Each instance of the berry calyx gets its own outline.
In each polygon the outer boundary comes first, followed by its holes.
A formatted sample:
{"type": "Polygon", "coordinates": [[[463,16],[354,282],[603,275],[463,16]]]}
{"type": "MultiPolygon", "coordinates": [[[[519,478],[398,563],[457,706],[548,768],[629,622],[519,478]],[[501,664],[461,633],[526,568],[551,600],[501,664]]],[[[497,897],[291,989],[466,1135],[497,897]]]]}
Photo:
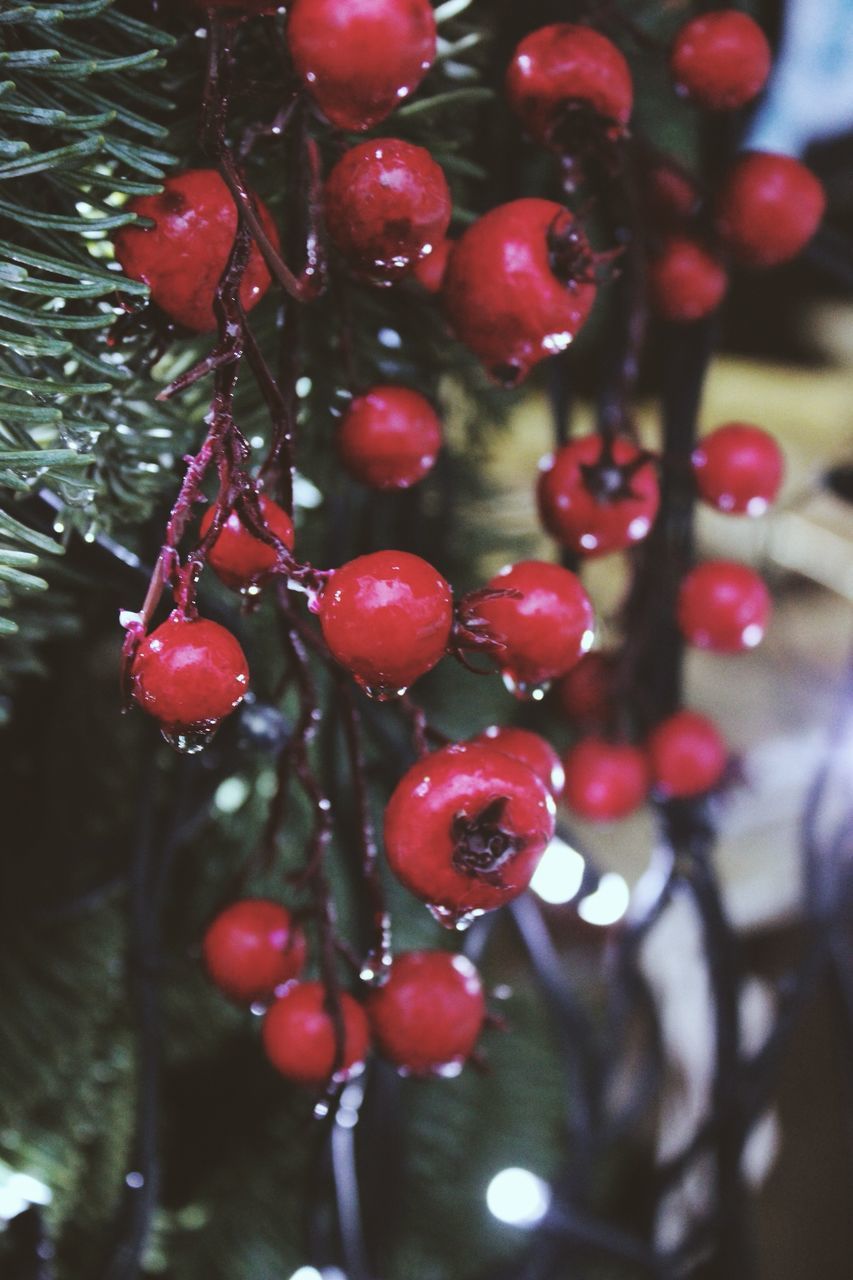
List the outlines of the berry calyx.
{"type": "Polygon", "coordinates": [[[754,151],[741,154],[724,180],[716,205],[716,226],[722,241],[735,258],[745,265],[761,268],[772,267],[794,258],[806,245],[817,230],[825,211],[826,197],[821,183],[805,166],[787,155],[754,151]]]}
{"type": "Polygon", "coordinates": [[[670,59],[670,69],[677,92],[709,110],[729,110],[739,108],[752,100],[765,85],[771,68],[770,46],[760,27],[749,16],[734,9],[722,9],[696,17],[680,29],[673,44],[670,59]]]}
{"type": "Polygon", "coordinates": [[[367,1018],[363,1008],[346,992],[340,995],[340,1012],[343,1028],[342,1054],[338,1054],[335,1023],[324,986],[319,982],[293,983],[271,1006],[264,1019],[262,1030],[263,1045],[268,1058],[277,1071],[294,1082],[310,1085],[324,1085],[332,1079],[345,1080],[362,1066],[369,1048],[370,1036],[367,1018]]]}
{"type": "Polygon", "coordinates": [[[784,473],[783,455],[776,441],[764,429],[745,423],[728,423],[716,429],[701,440],[693,452],[691,461],[698,491],[704,501],[724,513],[758,516],[764,513],[777,497],[784,473]]]}
{"type": "MultiPolygon", "coordinates": [[[[275,569],[278,559],[275,548],[262,540],[247,529],[236,511],[232,510],[208,552],[207,561],[221,581],[233,590],[240,591],[247,589],[275,569]]],[[[271,499],[260,496],[259,507],[265,523],[271,532],[291,552],[294,545],[294,529],[292,521],[286,511],[271,499]]],[[[215,513],[212,507],[205,512],[200,525],[200,533],[203,539],[213,523],[215,513]]]]}
{"type": "Polygon", "coordinates": [[[571,440],[539,465],[538,500],[544,528],[563,545],[582,555],[596,555],[623,549],[645,538],[650,531],[658,510],[660,498],[656,467],[651,456],[623,436],[610,441],[599,434],[571,440]]]}
{"type": "MultiPolygon", "coordinates": [[[[237,229],[237,210],[230,191],[217,170],[189,170],[166,179],[162,193],[137,197],[128,203],[128,210],[154,222],[153,227],[124,226],[115,234],[115,255],[127,277],[149,284],[152,301],[176,322],[197,333],[215,330],[214,297],[230,256],[237,229]]],[[[244,311],[250,311],[267,292],[272,279],[259,249],[253,243],[238,294],[244,311]]],[[[279,244],[277,229],[267,208],[255,196],[254,203],[262,225],[276,248],[279,244]]]]}
{"type": "Polygon", "coordinates": [[[454,926],[513,899],[526,888],[541,855],[554,833],[554,802],[544,785],[527,766],[489,745],[456,743],[419,760],[403,777],[392,796],[385,815],[385,845],[390,868],[410,891],[430,905],[440,922],[454,926]]]}
{"type": "Polygon", "coordinates": [[[467,957],[440,951],[411,951],[394,957],[386,984],[369,994],[367,1012],[378,1049],[403,1073],[415,1075],[456,1075],[473,1052],[484,1023],[486,1011],[481,981],[475,967],[467,957]]]}
{"type": "Polygon", "coordinates": [[[497,643],[495,657],[505,681],[512,690],[522,695],[537,692],[542,686],[571,669],[592,644],[594,617],[590,600],[576,575],[557,565],[541,561],[522,561],[501,570],[488,584],[489,588],[507,593],[483,599],[477,610],[497,643]]]}
{"type": "Polygon", "coordinates": [[[131,668],[132,693],[138,704],[160,722],[164,737],[180,750],[189,753],[200,750],[210,739],[222,720],[240,704],[248,689],[248,666],[241,646],[230,632],[215,622],[200,618],[189,620],[176,611],[140,643],[131,668]]]}
{"type": "Polygon", "coordinates": [[[683,798],[698,795],[710,790],[718,784],[726,771],[729,751],[715,723],[707,717],[689,710],[681,710],[660,722],[650,735],[646,745],[654,788],[664,798],[683,798]]]}
{"type": "Polygon", "coordinates": [[[769,592],[761,577],[749,567],[733,561],[715,560],[700,564],[688,573],[681,584],[677,607],[677,615],[679,626],[686,639],[694,646],[722,653],[736,653],[756,647],[762,640],[770,617],[771,603],[769,592]]]}
{"type": "Polygon", "coordinates": [[[378,490],[396,490],[408,488],[423,478],[433,468],[442,443],[441,422],[431,404],[419,393],[402,387],[378,386],[352,401],[341,421],[337,436],[337,446],[344,466],[355,479],[378,490]]]}
{"type": "Polygon", "coordinates": [[[491,376],[504,386],[521,382],[538,362],[570,345],[591,311],[597,291],[593,276],[594,256],[579,221],[565,207],[547,200],[525,198],[502,205],[475,221],[458,240],[448,262],[443,291],[445,311],[456,336],[478,356],[491,376]]]}
{"type": "Polygon", "coordinates": [[[543,27],[526,36],[516,48],[506,76],[506,93],[510,105],[535,140],[562,154],[575,154],[589,145],[591,135],[618,137],[629,120],[633,103],[633,85],[629,67],[622,53],[609,39],[590,27],[566,23],[558,23],[543,27]]]}
{"type": "Polygon", "coordinates": [[[686,236],[672,236],[663,245],[659,253],[649,264],[648,279],[651,304],[658,315],[667,320],[678,323],[694,321],[707,316],[719,307],[728,289],[728,275],[718,259],[697,241],[686,236]]]}
{"type": "Polygon", "coordinates": [[[649,766],[642,749],[626,743],[613,742],[592,736],[582,739],[563,757],[566,774],[565,802],[572,811],[588,820],[598,822],[622,819],[640,807],[644,801],[649,787],[649,766]]]}
{"type": "Polygon", "coordinates": [[[203,958],[210,977],[216,986],[234,1001],[252,1003],[270,999],[279,987],[299,976],[305,964],[306,942],[302,929],[295,925],[289,912],[278,903],[264,899],[245,899],[233,903],[217,915],[206,931],[203,943],[203,958]]]}
{"type": "Polygon", "coordinates": [[[420,285],[430,293],[437,294],[441,292],[445,277],[449,258],[455,243],[454,239],[446,238],[433,248],[433,252],[418,262],[413,269],[412,276],[420,285]]]}
{"type": "Polygon", "coordinates": [[[436,25],[433,10],[428,0],[293,0],[288,17],[287,40],[295,70],[322,113],[337,128],[361,133],[390,115],[419,86],[436,57],[436,25]]]}
{"type": "Polygon", "coordinates": [[[444,239],[451,218],[451,198],[444,172],[425,149],[395,138],[382,138],[359,144],[347,151],[332,169],[325,186],[326,221],[330,237],[357,276],[385,285],[406,275],[444,239]]]}
{"type": "Polygon", "coordinates": [[[559,756],[552,746],[540,735],[531,731],[511,726],[494,726],[487,728],[470,741],[488,745],[527,765],[546,787],[556,801],[562,793],[565,781],[563,766],[559,756]]]}
{"type": "Polygon", "coordinates": [[[581,724],[592,723],[602,723],[609,718],[614,702],[617,658],[616,654],[604,651],[586,653],[580,660],[554,687],[555,699],[562,712],[573,722],[581,724]]]}
{"type": "Polygon", "coordinates": [[[338,662],[349,670],[364,690],[381,701],[404,691],[412,682],[435,666],[446,650],[453,621],[452,592],[446,580],[426,561],[409,553],[386,551],[355,558],[332,573],[319,600],[319,618],[327,645],[338,662]]]}

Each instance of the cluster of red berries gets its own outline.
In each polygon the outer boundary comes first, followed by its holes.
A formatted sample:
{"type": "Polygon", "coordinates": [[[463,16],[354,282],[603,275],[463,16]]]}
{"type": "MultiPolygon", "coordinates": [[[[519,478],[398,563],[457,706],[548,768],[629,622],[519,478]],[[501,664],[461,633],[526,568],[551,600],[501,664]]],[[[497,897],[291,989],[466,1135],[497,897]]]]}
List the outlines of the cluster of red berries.
{"type": "Polygon", "coordinates": [[[442,951],[412,951],[395,956],[381,986],[371,989],[363,1005],[346,992],[331,1000],[321,982],[302,979],[308,951],[304,930],[284,906],[266,899],[241,899],[224,909],[207,928],[203,944],[203,958],[212,982],[234,1002],[262,1007],[264,1014],[262,1037],[268,1059],[283,1076],[301,1084],[322,1085],[334,1078],[341,1081],[361,1069],[373,1040],[380,1052],[403,1072],[414,1074],[450,1074],[460,1069],[472,1054],[487,1017],[482,984],[474,965],[465,957],[442,951]]]}
{"type": "MultiPolygon", "coordinates": [[[[375,698],[394,697],[466,644],[483,644],[510,688],[524,696],[558,680],[555,697],[584,734],[562,759],[538,734],[500,726],[422,757],[399,781],[385,813],[384,845],[392,872],[444,922],[455,926],[524,892],[553,833],[557,798],[586,819],[611,821],[633,812],[651,792],[660,799],[699,796],[721,785],[730,753],[713,721],[685,709],[660,722],[640,745],[607,736],[619,694],[619,662],[609,653],[592,653],[593,609],[578,576],[555,564],[528,560],[509,566],[455,609],[451,587],[431,564],[409,553],[387,550],[355,558],[326,575],[313,603],[329,653],[375,698]]],[[[425,149],[395,137],[372,137],[345,150],[326,177],[323,202],[326,230],[340,261],[357,281],[386,288],[410,277],[438,296],[451,329],[501,385],[519,384],[540,361],[572,344],[595,304],[598,259],[577,216],[561,204],[533,197],[502,203],[450,240],[452,200],[444,172],[425,149]]],[[[262,1038],[271,1063],[289,1079],[318,1084],[356,1072],[372,1043],[402,1070],[418,1073],[455,1070],[471,1056],[486,1017],[481,981],[470,962],[442,951],[401,953],[363,1001],[302,977],[308,951],[302,927],[284,907],[266,900],[242,900],[224,910],[207,930],[203,954],[212,980],[233,1000],[266,1007],[262,1038]]],[[[703,196],[690,178],[666,162],[648,167],[646,197],[664,234],[649,265],[649,296],[661,316],[680,323],[706,316],[720,304],[729,283],[725,260],[766,268],[794,257],[814,234],[823,212],[823,189],[806,168],[788,157],[746,152],[726,175],[711,218],[713,242],[697,233],[703,196]]],[[[363,134],[384,121],[420,84],[436,57],[436,22],[429,0],[291,0],[284,26],[293,68],[318,111],[335,128],[363,134]]],[[[616,44],[587,26],[560,22],[532,32],[515,49],[504,82],[509,105],[535,142],[582,168],[592,148],[619,147],[627,134],[634,98],[630,68],[616,44]]],[[[216,328],[215,299],[237,232],[237,206],[218,172],[195,169],[169,178],[162,193],[133,200],[129,207],[149,223],[121,228],[114,246],[125,273],[149,284],[152,299],[175,323],[198,333],[216,328]]],[[[648,536],[661,505],[657,461],[628,437],[592,434],[566,443],[541,465],[538,494],[542,523],[562,546],[583,557],[625,550],[648,536]]],[[[247,661],[236,639],[217,623],[176,612],[140,644],[131,669],[134,696],[174,740],[194,747],[238,705],[249,686],[247,661]]],[[[410,388],[379,385],[353,398],[338,424],[336,443],[342,464],[354,479],[377,490],[408,488],[431,471],[442,443],[441,423],[429,400],[410,388]]],[[[759,94],[769,72],[768,44],[751,18],[723,9],[685,24],[670,51],[676,91],[707,110],[734,110],[759,94]]],[[[689,643],[719,652],[738,652],[760,642],[769,617],[769,595],[760,577],[744,565],[714,560],[685,576],[678,599],[678,622],[689,643]]],[[[289,513],[264,494],[249,506],[217,504],[204,515],[199,532],[208,563],[227,587],[246,592],[293,565],[294,529],[289,513]]],[[[774,500],[783,476],[779,449],[762,429],[733,422],[702,440],[691,461],[698,495],[722,513],[758,515],[774,500]]],[[[274,220],[259,197],[250,195],[263,243],[253,244],[238,292],[246,313],[264,298],[280,243],[274,220]]],[[[249,16],[275,13],[272,0],[193,0],[200,7],[249,16]]]]}

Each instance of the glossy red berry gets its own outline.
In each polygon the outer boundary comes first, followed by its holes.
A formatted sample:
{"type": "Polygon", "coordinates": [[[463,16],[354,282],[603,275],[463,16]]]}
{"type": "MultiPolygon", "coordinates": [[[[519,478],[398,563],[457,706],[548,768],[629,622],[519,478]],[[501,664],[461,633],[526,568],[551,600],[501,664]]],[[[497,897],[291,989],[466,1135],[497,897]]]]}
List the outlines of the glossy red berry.
{"type": "Polygon", "coordinates": [[[681,28],[676,37],[670,56],[670,68],[677,91],[703,107],[713,110],[736,109],[751,101],[765,85],[771,67],[771,50],[762,29],[748,15],[733,9],[722,9],[696,17],[681,28]]]}
{"type": "Polygon", "coordinates": [[[660,795],[670,798],[682,798],[702,794],[717,785],[725,772],[728,759],[727,747],[714,722],[701,714],[687,710],[681,710],[660,723],[650,735],[646,744],[651,769],[653,784],[660,795]]]}
{"type": "Polygon", "coordinates": [[[620,437],[609,443],[600,434],[572,439],[540,464],[538,499],[542,521],[549,533],[563,545],[583,555],[596,555],[623,549],[640,541],[649,533],[657,513],[660,499],[657,472],[654,461],[630,440],[620,437]]]}
{"type": "Polygon", "coordinates": [[[175,612],[143,640],[134,659],[131,672],[133,695],[141,707],[160,722],[165,736],[183,751],[198,750],[218,727],[219,722],[238,706],[248,690],[248,668],[243,650],[233,635],[217,623],[204,619],[187,620],[175,612]]]}
{"type": "Polygon", "coordinates": [[[352,997],[345,993],[340,996],[340,1010],[343,1023],[343,1051],[340,1062],[336,1064],[337,1050],[335,1022],[327,1004],[325,988],[319,981],[292,984],[272,1005],[264,1018],[262,1036],[265,1051],[273,1066],[289,1080],[308,1085],[325,1085],[333,1075],[336,1080],[345,1079],[363,1065],[370,1043],[369,1025],[364,1010],[352,997]]]}
{"type": "Polygon", "coordinates": [[[659,253],[649,264],[648,279],[651,304],[658,315],[667,320],[678,323],[694,321],[707,316],[719,307],[728,289],[728,275],[718,259],[697,241],[686,236],[673,236],[664,243],[659,253]]]}
{"type": "Polygon", "coordinates": [[[478,603],[478,612],[486,623],[491,634],[500,644],[496,658],[507,684],[521,694],[534,690],[572,668],[593,642],[594,615],[590,601],[577,575],[557,565],[540,561],[521,561],[500,571],[488,584],[490,588],[508,593],[478,603]]]}
{"type": "Polygon", "coordinates": [[[743,264],[756,267],[771,267],[792,259],[804,248],[816,231],[823,217],[826,201],[822,184],[804,165],[785,155],[755,151],[741,154],[724,180],[716,208],[716,225],[721,238],[734,257],[743,264]]]}
{"type": "Polygon", "coordinates": [[[341,421],[337,436],[337,445],[343,464],[353,477],[376,490],[406,489],[423,478],[433,468],[442,443],[441,422],[431,404],[419,393],[402,387],[378,386],[352,401],[341,421]]]}
{"type": "Polygon", "coordinates": [[[506,76],[506,92],[510,105],[535,140],[558,151],[572,151],[589,130],[591,117],[597,117],[612,135],[619,136],[630,118],[633,102],[633,86],[629,67],[623,55],[611,41],[592,28],[568,23],[559,23],[543,27],[526,36],[516,48],[506,76]]]}
{"type": "Polygon", "coordinates": [[[529,197],[501,205],[474,222],[458,240],[448,261],[443,295],[446,314],[457,337],[477,355],[495,381],[508,386],[520,382],[539,361],[569,346],[592,310],[597,290],[592,278],[593,255],[580,222],[560,204],[529,197]]]}
{"type": "Polygon", "coordinates": [[[334,571],[319,600],[319,615],[325,641],[336,660],[349,670],[366,691],[379,698],[393,696],[435,666],[447,649],[453,618],[452,592],[446,580],[427,562],[406,552],[382,551],[359,557],[334,571]]]}
{"type": "Polygon", "coordinates": [[[293,0],[288,17],[287,39],[295,70],[321,111],[332,124],[347,131],[361,132],[384,120],[417,88],[434,61],[436,50],[436,25],[433,10],[428,0],[293,0]]]}
{"type": "Polygon", "coordinates": [[[558,799],[562,793],[565,781],[563,766],[559,756],[552,746],[540,735],[531,731],[511,726],[491,726],[473,738],[473,742],[492,746],[507,755],[527,765],[546,787],[554,798],[558,799]]]}
{"type": "Polygon", "coordinates": [[[367,1013],[377,1045],[383,1055],[405,1073],[419,1075],[437,1074],[456,1075],[473,1052],[483,1026],[486,1010],[481,981],[475,967],[467,957],[440,951],[414,951],[395,956],[385,985],[371,993],[367,1003],[367,1013]]]}
{"type": "Polygon", "coordinates": [[[412,273],[414,279],[430,293],[437,294],[441,292],[445,277],[450,254],[453,249],[455,241],[449,238],[444,238],[427,257],[420,260],[415,266],[412,273]]]}
{"type": "Polygon", "coordinates": [[[420,759],[404,776],[393,793],[385,814],[385,845],[390,868],[410,891],[427,903],[443,924],[461,924],[474,915],[500,906],[523,893],[554,830],[554,802],[547,789],[525,764],[488,745],[456,744],[420,759]]]}
{"type": "Polygon", "coordinates": [[[578,723],[601,723],[607,719],[612,708],[615,693],[616,655],[605,651],[596,651],[585,654],[574,668],[561,678],[554,690],[556,701],[563,713],[572,721],[578,723]]]}
{"type": "MultiPolygon", "coordinates": [[[[161,194],[136,197],[128,203],[127,210],[154,221],[154,227],[125,226],[116,233],[114,242],[117,259],[128,277],[149,284],[152,299],[171,319],[193,331],[208,332],[217,327],[213,306],[216,289],[226,267],[237,229],[237,207],[224,181],[216,170],[192,170],[167,178],[161,194]]],[[[259,249],[253,244],[240,288],[240,301],[245,311],[251,310],[264,296],[272,280],[259,249]]],[[[266,207],[255,197],[255,206],[265,231],[277,248],[279,243],[277,230],[266,207]]]]}
{"type": "MultiPolygon", "coordinates": [[[[208,563],[223,583],[234,590],[243,590],[274,569],[277,562],[276,550],[250,532],[243,523],[235,510],[229,516],[208,553],[208,563]]],[[[289,551],[294,547],[294,527],[291,519],[284,509],[270,499],[260,496],[259,503],[261,513],[268,528],[289,551]]],[[[214,511],[213,506],[205,512],[200,525],[201,538],[205,536],[213,523],[214,511]]]]}
{"type": "Polygon", "coordinates": [[[678,600],[677,615],[680,628],[687,640],[696,647],[723,653],[734,653],[754,648],[761,642],[772,610],[770,596],[764,581],[753,569],[736,562],[716,560],[702,563],[689,572],[682,582],[678,600]]]}
{"type": "Polygon", "coordinates": [[[347,151],[332,169],[325,186],[326,222],[331,239],[357,275],[378,283],[389,283],[402,277],[444,240],[451,216],[451,198],[444,172],[424,148],[395,138],[381,138],[359,144],[347,151]]]}
{"type": "Polygon", "coordinates": [[[203,944],[203,958],[210,977],[217,987],[235,1001],[251,1003],[270,999],[278,987],[299,976],[305,964],[306,944],[304,933],[293,921],[289,912],[278,903],[264,899],[245,899],[232,903],[216,917],[206,931],[203,944]]]}
{"type": "Polygon", "coordinates": [[[701,498],[724,513],[757,516],[763,514],[776,498],[785,472],[783,454],[773,437],[759,427],[744,423],[729,423],[718,428],[700,441],[692,455],[692,468],[701,498]]]}
{"type": "Polygon", "coordinates": [[[590,821],[611,821],[626,817],[643,804],[649,785],[649,771],[646,756],[641,749],[626,743],[617,743],[594,737],[586,737],[570,749],[564,758],[566,777],[565,802],[574,813],[590,821]]]}

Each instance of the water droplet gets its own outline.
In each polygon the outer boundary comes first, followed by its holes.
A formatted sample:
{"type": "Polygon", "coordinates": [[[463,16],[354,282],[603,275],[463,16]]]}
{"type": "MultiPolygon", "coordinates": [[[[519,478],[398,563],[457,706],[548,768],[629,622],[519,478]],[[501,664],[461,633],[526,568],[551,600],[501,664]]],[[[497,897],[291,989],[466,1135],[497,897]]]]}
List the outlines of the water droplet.
{"type": "Polygon", "coordinates": [[[537,683],[517,679],[511,671],[505,669],[501,674],[504,685],[509,692],[520,701],[542,701],[550,686],[550,681],[544,681],[537,683]]]}
{"type": "Polygon", "coordinates": [[[443,928],[460,932],[467,930],[474,921],[485,913],[480,909],[472,909],[468,911],[458,911],[435,904],[427,904],[429,912],[433,917],[443,928]]]}
{"type": "Polygon", "coordinates": [[[191,755],[200,753],[212,740],[218,729],[221,722],[217,720],[209,720],[186,726],[169,725],[160,727],[163,739],[180,754],[191,755]]]}
{"type": "Polygon", "coordinates": [[[398,687],[391,685],[369,683],[359,676],[355,676],[355,681],[367,696],[376,701],[383,702],[390,701],[403,696],[407,692],[407,687],[398,687]]]}

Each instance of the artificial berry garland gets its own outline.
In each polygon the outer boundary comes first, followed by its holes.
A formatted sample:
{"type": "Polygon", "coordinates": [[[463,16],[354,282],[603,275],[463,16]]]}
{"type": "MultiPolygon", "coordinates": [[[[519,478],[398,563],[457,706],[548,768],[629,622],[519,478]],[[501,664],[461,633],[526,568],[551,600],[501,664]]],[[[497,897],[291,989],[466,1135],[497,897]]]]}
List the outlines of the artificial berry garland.
{"type": "MultiPolygon", "coordinates": [[[[535,144],[559,156],[564,195],[601,178],[600,205],[612,224],[615,186],[629,209],[651,208],[665,234],[643,239],[614,224],[621,247],[597,253],[582,216],[550,198],[511,198],[449,237],[453,208],[446,175],[425,149],[389,135],[342,147],[325,177],[307,118],[308,100],[330,126],[359,133],[392,119],[394,109],[417,89],[436,56],[436,20],[427,0],[292,0],[284,28],[293,72],[290,92],[269,130],[291,133],[298,165],[288,179],[287,237],[242,175],[253,137],[227,142],[228,105],[241,22],[275,13],[265,0],[211,1],[201,137],[213,167],[170,177],[161,195],[131,202],[144,222],[118,232],[115,253],[127,275],[150,284],[151,299],[181,332],[217,333],[213,351],[160,394],[167,399],[212,376],[213,394],[206,438],[187,466],[147,597],[138,613],[124,615],[127,691],[181,751],[200,750],[249,690],[249,672],[241,647],[224,627],[198,616],[195,593],[206,566],[247,599],[269,589],[299,702],[298,721],[282,750],[267,837],[273,847],[293,779],[308,802],[314,822],[297,886],[313,899],[319,980],[303,978],[309,948],[298,914],[273,901],[241,898],[216,916],[203,942],[210,979],[233,1001],[267,1004],[262,1041],[272,1065],[291,1080],[328,1090],[361,1068],[374,1035],[378,1049],[403,1072],[447,1073],[470,1059],[487,1018],[481,984],[471,963],[440,950],[394,956],[366,784],[361,719],[351,683],[380,701],[395,700],[409,720],[419,759],[400,779],[384,814],[384,847],[390,869],[445,925],[456,927],[523,894],[555,832],[555,800],[589,821],[619,821],[645,801],[704,796],[723,783],[730,761],[721,733],[710,720],[684,708],[626,718],[623,694],[648,654],[635,595],[627,601],[625,651],[590,652],[595,626],[592,604],[575,570],[577,558],[635,548],[649,558],[673,532],[658,520],[663,493],[670,521],[686,474],[704,500],[727,514],[759,514],[777,495],[783,466],[774,440],[758,427],[728,423],[694,446],[667,425],[664,455],[656,459],[638,441],[630,410],[649,306],[669,324],[687,326],[713,315],[726,293],[730,261],[764,268],[794,257],[814,234],[824,211],[823,190],[806,168],[788,157],[748,152],[729,167],[715,203],[672,161],[630,143],[633,87],[629,65],[613,41],[590,25],[559,23],[531,33],[515,48],[506,75],[506,99],[535,144]],[[301,315],[339,270],[370,286],[391,287],[407,275],[438,302],[452,331],[500,386],[518,385],[542,362],[570,348],[604,287],[614,291],[624,320],[615,344],[618,367],[595,433],[566,440],[558,413],[558,450],[542,464],[538,490],[542,521],[572,562],[520,561],[454,604],[452,587],[428,561],[401,550],[374,551],[327,571],[301,560],[292,514],[296,449],[295,338],[301,315]],[[406,691],[447,656],[484,659],[519,697],[538,700],[555,681],[554,701],[584,733],[562,759],[539,734],[496,725],[466,743],[444,743],[406,691]],[[367,954],[353,956],[338,932],[324,863],[332,835],[331,803],[310,754],[320,715],[316,667],[336,684],[358,816],[362,885],[373,925],[367,954]],[[234,416],[234,384],[247,368],[270,412],[270,450],[257,468],[234,416]],[[273,372],[254,335],[248,314],[274,284],[285,296],[282,368],[273,372]],[[187,552],[205,481],[215,472],[218,489],[187,552]],[[337,962],[342,954],[354,962],[353,994],[343,989],[337,962]],[[174,598],[169,618],[151,629],[164,591],[174,598]],[[295,228],[304,228],[297,270],[288,264],[295,228]]],[[[408,386],[375,385],[354,396],[337,427],[336,445],[343,467],[370,489],[407,489],[431,471],[442,445],[442,422],[430,402],[408,386]]],[[[755,571],[731,562],[671,565],[658,601],[688,643],[725,654],[753,648],[769,624],[770,594],[755,571]]],[[[685,24],[670,52],[670,68],[677,91],[713,111],[740,106],[758,94],[769,72],[766,41],[751,19],[725,11],[685,24]]]]}

